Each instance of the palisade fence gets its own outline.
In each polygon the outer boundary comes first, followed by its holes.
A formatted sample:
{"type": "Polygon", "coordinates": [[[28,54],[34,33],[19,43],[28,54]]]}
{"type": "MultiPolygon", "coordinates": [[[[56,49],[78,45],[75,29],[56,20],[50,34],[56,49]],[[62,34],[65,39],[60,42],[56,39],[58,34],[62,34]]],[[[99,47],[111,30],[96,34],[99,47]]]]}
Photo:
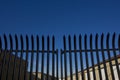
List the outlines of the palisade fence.
{"type": "Polygon", "coordinates": [[[89,36],[85,34],[84,36],[80,35],[79,34],[79,38],[78,36],[77,38],[75,34],[72,40],[70,34],[67,39],[64,35],[63,40],[63,50],[61,50],[61,72],[61,80],[120,80],[120,45],[120,35],[118,36],[116,36],[115,32],[111,37],[109,33],[106,35],[103,34],[99,35],[97,34],[93,36],[91,33],[89,36]]]}
{"type": "Polygon", "coordinates": [[[30,39],[26,34],[26,36],[24,39],[22,35],[18,37],[16,34],[14,37],[10,35],[8,36],[4,35],[2,40],[2,35],[0,38],[0,57],[1,55],[0,63],[1,61],[0,68],[0,80],[57,80],[58,78],[58,66],[55,65],[58,65],[58,52],[55,48],[55,40],[54,35],[51,40],[49,36],[48,36],[46,40],[45,39],[43,35],[41,38],[38,36],[30,36],[30,39]]]}
{"type": "Polygon", "coordinates": [[[67,36],[63,36],[63,47],[60,51],[60,53],[59,54],[58,50],[55,45],[55,38],[54,36],[50,37],[49,36],[45,37],[43,36],[39,37],[38,35],[36,36],[32,36],[34,35],[28,36],[29,35],[24,36],[20,35],[21,36],[15,35],[6,35],[0,36],[0,80],[120,80],[120,35],[115,33],[111,35],[108,33],[107,35],[103,34],[99,35],[97,34],[83,35],[75,36],[77,35],[71,36],[72,35],[67,36]]]}

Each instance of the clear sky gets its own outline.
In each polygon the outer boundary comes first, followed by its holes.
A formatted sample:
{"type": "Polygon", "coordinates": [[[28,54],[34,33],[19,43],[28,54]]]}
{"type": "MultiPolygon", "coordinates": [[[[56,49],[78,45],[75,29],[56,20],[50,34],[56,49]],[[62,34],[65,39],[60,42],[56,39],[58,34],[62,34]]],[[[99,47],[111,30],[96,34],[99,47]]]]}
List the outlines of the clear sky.
{"type": "Polygon", "coordinates": [[[110,32],[115,32],[119,33],[120,25],[120,1],[118,0],[74,0],[0,0],[0,34],[7,33],[16,34],[14,33],[21,34],[28,34],[51,35],[55,35],[56,39],[57,39],[58,43],[64,34],[66,35],[71,34],[71,35],[76,34],[83,34],[88,33],[86,34],[93,33],[100,33],[105,32],[103,33],[110,32]]]}
{"type": "Polygon", "coordinates": [[[2,33],[10,34],[8,33],[15,34],[24,34],[22,35],[28,34],[28,35],[32,34],[45,35],[45,36],[50,35],[55,35],[56,41],[56,47],[58,48],[62,48],[62,39],[63,35],[72,35],[77,34],[75,35],[83,34],[87,33],[88,35],[91,33],[105,33],[109,32],[112,33],[114,32],[119,33],[120,29],[120,0],[75,0],[0,0],[0,35],[4,34],[2,33]]]}

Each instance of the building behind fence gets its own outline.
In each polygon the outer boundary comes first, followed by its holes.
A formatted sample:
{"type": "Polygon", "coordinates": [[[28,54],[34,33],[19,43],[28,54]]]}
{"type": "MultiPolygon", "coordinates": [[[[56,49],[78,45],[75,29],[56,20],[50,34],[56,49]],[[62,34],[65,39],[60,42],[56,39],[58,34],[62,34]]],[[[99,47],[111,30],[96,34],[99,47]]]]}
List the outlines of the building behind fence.
{"type": "MultiPolygon", "coordinates": [[[[95,75],[97,80],[100,80],[99,75],[98,69],[99,71],[98,66],[98,64],[95,65],[90,67],[89,66],[90,78],[91,80],[95,80],[93,78],[93,71],[92,69],[94,66],[95,70],[95,75]]],[[[114,69],[115,80],[119,80],[116,67],[115,64],[115,59],[113,58],[111,58],[112,65],[113,71],[114,69]]],[[[110,69],[109,61],[107,59],[106,62],[107,68],[106,66],[107,70],[107,73],[109,77],[109,78],[107,79],[112,80],[112,77],[110,69]]],[[[100,64],[100,69],[102,73],[102,80],[106,80],[104,70],[104,65],[102,61],[100,64]]],[[[87,69],[84,69],[84,72],[85,80],[88,80],[87,75],[87,69]]],[[[82,80],[81,74],[81,70],[79,73],[78,71],[78,80],[82,80]]],[[[120,55],[117,56],[119,64],[119,69],[120,67],[120,55]]],[[[72,74],[73,78],[73,80],[76,80],[76,75],[74,74],[72,74]]],[[[67,80],[71,80],[69,75],[68,77],[67,75],[67,80]]],[[[63,80],[65,80],[64,78],[63,80]]]]}
{"type": "Polygon", "coordinates": [[[25,66],[25,62],[26,64],[25,60],[22,59],[21,62],[21,66],[19,65],[20,63],[20,58],[18,57],[16,57],[16,60],[14,55],[9,52],[11,51],[4,51],[6,52],[1,52],[0,55],[0,67],[1,73],[0,71],[1,75],[1,80],[6,80],[7,77],[7,80],[11,80],[15,79],[13,80],[18,80],[18,74],[19,76],[19,80],[24,80],[24,71],[26,67],[27,69],[27,66],[25,66]],[[14,58],[16,62],[15,63],[14,65],[14,58]],[[14,73],[14,78],[12,79],[13,75],[14,73]],[[18,73],[19,71],[20,68],[20,74],[18,73]],[[16,67],[14,67],[15,64],[16,67]],[[4,55],[5,53],[5,57],[4,55]]]}

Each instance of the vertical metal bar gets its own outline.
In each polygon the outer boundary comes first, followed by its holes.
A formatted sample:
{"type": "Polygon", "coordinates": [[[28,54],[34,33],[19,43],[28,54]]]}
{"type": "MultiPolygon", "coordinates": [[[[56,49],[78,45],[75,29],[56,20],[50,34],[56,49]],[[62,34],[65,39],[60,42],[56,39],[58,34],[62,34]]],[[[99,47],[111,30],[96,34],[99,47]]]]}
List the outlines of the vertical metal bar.
{"type": "Polygon", "coordinates": [[[118,43],[119,55],[120,53],[120,35],[119,33],[118,39],[118,43]]]}
{"type": "Polygon", "coordinates": [[[80,60],[81,68],[81,72],[82,80],[86,79],[84,77],[84,71],[83,68],[84,70],[83,66],[84,66],[83,62],[82,51],[81,53],[82,47],[82,37],[83,36],[79,35],[79,43],[80,55],[80,60]]]}
{"type": "Polygon", "coordinates": [[[112,79],[112,80],[116,80],[115,79],[114,73],[112,65],[111,56],[109,49],[109,38],[110,34],[109,33],[107,34],[106,45],[108,56],[108,57],[110,68],[112,79]]]}
{"type": "MultiPolygon", "coordinates": [[[[118,44],[119,54],[120,56],[120,35],[119,33],[118,40],[118,44]]],[[[119,75],[119,79],[120,79],[120,75],[118,74],[119,75]]]]}
{"type": "Polygon", "coordinates": [[[21,47],[20,60],[18,73],[18,80],[20,80],[21,76],[21,72],[22,68],[21,70],[22,66],[21,68],[22,64],[23,52],[23,46],[24,48],[23,43],[24,45],[23,40],[23,36],[21,34],[20,39],[21,43],[21,47]]]}
{"type": "Polygon", "coordinates": [[[32,46],[31,49],[32,47],[31,58],[30,71],[30,80],[32,80],[33,76],[32,77],[33,66],[34,54],[33,49],[34,51],[34,39],[32,34],[31,39],[32,46]]]}
{"type": "Polygon", "coordinates": [[[117,70],[119,80],[120,78],[120,71],[118,61],[117,55],[115,49],[115,42],[116,34],[114,33],[112,37],[112,43],[113,53],[115,61],[116,68],[117,70]]]}
{"type": "Polygon", "coordinates": [[[0,56],[2,53],[2,44],[1,35],[0,38],[0,56]]]}
{"type": "Polygon", "coordinates": [[[69,56],[70,68],[70,79],[73,80],[73,76],[72,67],[72,57],[71,53],[72,55],[71,50],[71,36],[69,34],[68,40],[69,44],[68,42],[69,46],[68,44],[69,48],[69,56]]]}
{"type": "Polygon", "coordinates": [[[67,63],[66,50],[66,37],[64,35],[63,39],[64,45],[64,68],[65,72],[64,70],[65,74],[65,80],[67,80],[67,63]]]}
{"type": "Polygon", "coordinates": [[[36,55],[37,53],[36,58],[36,73],[35,80],[38,80],[38,72],[39,60],[39,36],[37,34],[36,41],[37,48],[37,52],[36,55]]]}
{"type": "Polygon", "coordinates": [[[76,36],[74,34],[74,49],[75,57],[74,55],[75,61],[75,71],[76,73],[75,72],[76,76],[76,80],[78,80],[78,66],[77,57],[76,44],[76,36]]]}
{"type": "Polygon", "coordinates": [[[56,65],[56,71],[57,77],[56,75],[57,79],[58,80],[59,80],[58,74],[59,75],[58,71],[59,67],[59,60],[58,55],[58,51],[57,49],[56,58],[57,59],[56,63],[57,67],[56,65]]]}
{"type": "Polygon", "coordinates": [[[4,39],[5,49],[4,47],[5,51],[4,50],[3,55],[1,67],[0,77],[1,79],[0,80],[2,80],[3,74],[2,75],[4,68],[6,59],[7,51],[8,46],[7,39],[6,35],[4,33],[4,39]]]}
{"type": "MultiPolygon", "coordinates": [[[[0,57],[2,54],[2,44],[1,35],[0,38],[0,57]]],[[[2,61],[1,62],[0,66],[1,66],[3,64],[2,61]]],[[[2,70],[1,67],[0,68],[0,74],[2,70]]],[[[0,77],[1,79],[1,75],[0,77]]]]}
{"type": "Polygon", "coordinates": [[[41,80],[44,80],[44,36],[42,36],[42,61],[41,74],[41,80]]]}
{"type": "Polygon", "coordinates": [[[49,37],[48,35],[47,40],[47,80],[49,80],[49,57],[50,55],[49,54],[50,49],[50,45],[49,41],[50,43],[49,37]]]}
{"type": "MultiPolygon", "coordinates": [[[[1,35],[0,38],[0,57],[2,54],[2,44],[1,35]]],[[[1,72],[1,67],[0,70],[1,72]]]]}
{"type": "Polygon", "coordinates": [[[27,71],[28,63],[28,56],[29,44],[29,40],[27,34],[26,36],[26,56],[25,65],[24,76],[24,80],[28,80],[27,78],[28,74],[27,76],[28,73],[27,71]]]}
{"type": "Polygon", "coordinates": [[[102,76],[100,64],[100,61],[98,49],[98,34],[96,34],[95,38],[95,42],[96,54],[97,61],[98,67],[99,77],[100,79],[98,80],[102,80],[102,76]]]}
{"type": "Polygon", "coordinates": [[[54,74],[55,70],[54,72],[54,65],[55,67],[54,62],[55,58],[54,60],[55,56],[54,57],[55,53],[54,55],[55,45],[54,46],[55,42],[55,39],[53,35],[52,40],[52,80],[54,80],[55,76],[54,74]]]}
{"type": "Polygon", "coordinates": [[[62,49],[61,51],[60,57],[61,63],[61,80],[63,80],[63,67],[62,56],[62,49]]]}
{"type": "Polygon", "coordinates": [[[90,36],[90,51],[92,63],[92,67],[93,75],[94,80],[96,80],[96,77],[94,63],[95,65],[94,59],[94,55],[92,50],[93,48],[92,44],[93,45],[92,41],[93,41],[92,33],[90,36]]]}
{"type": "Polygon", "coordinates": [[[84,39],[84,43],[85,47],[84,45],[85,50],[85,54],[86,62],[87,70],[87,74],[88,80],[90,80],[90,76],[89,69],[88,57],[87,48],[87,35],[85,33],[84,39]]]}
{"type": "Polygon", "coordinates": [[[10,67],[11,57],[13,56],[11,56],[13,48],[13,44],[12,37],[13,36],[9,35],[10,43],[10,50],[8,54],[9,55],[9,59],[7,65],[7,71],[6,76],[6,80],[8,80],[9,71],[10,67]]]}
{"type": "Polygon", "coordinates": [[[14,62],[13,69],[12,80],[16,80],[13,78],[15,77],[16,65],[17,65],[16,62],[17,57],[18,53],[18,39],[17,35],[15,35],[15,39],[16,49],[14,61],[13,64],[14,62]]]}
{"type": "Polygon", "coordinates": [[[108,80],[107,69],[105,58],[105,57],[104,53],[105,55],[103,48],[104,50],[104,42],[103,44],[104,38],[104,34],[102,32],[101,39],[101,44],[102,56],[104,67],[105,72],[106,80],[108,80]]]}

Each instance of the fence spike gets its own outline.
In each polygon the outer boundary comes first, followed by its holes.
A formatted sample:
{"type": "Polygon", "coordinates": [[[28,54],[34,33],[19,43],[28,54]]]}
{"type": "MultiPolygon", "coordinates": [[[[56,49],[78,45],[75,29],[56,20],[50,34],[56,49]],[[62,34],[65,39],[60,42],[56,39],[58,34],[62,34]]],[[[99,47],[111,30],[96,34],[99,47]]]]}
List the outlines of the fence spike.
{"type": "Polygon", "coordinates": [[[29,50],[29,39],[27,34],[26,37],[26,50],[29,50]]]}
{"type": "Polygon", "coordinates": [[[52,43],[53,47],[52,48],[54,52],[55,49],[55,37],[53,35],[52,39],[52,43]]]}
{"type": "Polygon", "coordinates": [[[2,44],[1,35],[0,38],[0,50],[2,50],[2,44]]]}
{"type": "Polygon", "coordinates": [[[104,68],[106,79],[107,80],[108,80],[107,69],[105,59],[104,50],[103,52],[104,46],[104,34],[102,32],[101,39],[101,46],[102,52],[101,50],[102,54],[101,52],[103,60],[104,68]]]}
{"type": "MultiPolygon", "coordinates": [[[[48,51],[50,50],[50,47],[49,46],[50,46],[50,37],[49,36],[47,36],[47,49],[48,51]]],[[[49,53],[49,52],[48,52],[49,53]]]]}
{"type": "Polygon", "coordinates": [[[59,74],[58,72],[59,68],[59,63],[58,52],[58,48],[56,51],[56,76],[57,80],[59,80],[59,76],[58,78],[59,74]]]}
{"type": "Polygon", "coordinates": [[[33,35],[31,35],[31,39],[32,45],[32,51],[34,48],[34,39],[33,35]]]}
{"type": "Polygon", "coordinates": [[[85,51],[85,55],[86,61],[87,73],[88,80],[90,80],[90,76],[89,67],[88,57],[87,48],[87,34],[85,34],[84,39],[84,43],[85,47],[84,45],[85,51]]]}
{"type": "Polygon", "coordinates": [[[39,79],[38,78],[38,72],[39,60],[39,51],[38,53],[39,49],[39,36],[37,34],[36,39],[37,50],[36,61],[36,73],[35,80],[39,79]]]}
{"type": "Polygon", "coordinates": [[[10,47],[11,51],[13,48],[13,42],[12,37],[13,36],[9,35],[10,43],[10,47]]]}
{"type": "Polygon", "coordinates": [[[66,52],[66,38],[64,34],[63,39],[64,51],[64,68],[65,72],[64,70],[65,74],[65,80],[67,80],[67,65],[66,52]]]}
{"type": "Polygon", "coordinates": [[[8,58],[7,67],[6,80],[8,80],[8,77],[9,73],[8,75],[10,66],[11,57],[13,46],[12,36],[9,34],[10,46],[9,57],[8,58]]]}
{"type": "Polygon", "coordinates": [[[21,68],[23,56],[23,47],[24,49],[23,37],[21,34],[20,36],[21,47],[20,58],[19,68],[18,75],[18,80],[20,80],[21,76],[20,78],[21,74],[20,75],[21,72],[21,68]]]}
{"type": "Polygon", "coordinates": [[[106,45],[107,51],[108,59],[110,62],[109,61],[110,68],[112,79],[112,80],[116,80],[115,79],[114,73],[111,60],[111,55],[109,49],[109,41],[110,33],[107,34],[106,45]]]}
{"type": "MultiPolygon", "coordinates": [[[[118,48],[119,48],[119,52],[120,52],[120,33],[118,37],[118,48]]],[[[120,53],[119,54],[120,54],[120,53]]]]}
{"type": "MultiPolygon", "coordinates": [[[[93,39],[92,34],[90,34],[90,39],[89,37],[90,41],[90,48],[91,56],[92,66],[94,66],[95,62],[94,61],[94,55],[92,50],[93,48],[92,44],[93,45],[92,41],[93,39]]],[[[93,73],[92,72],[94,80],[96,80],[95,68],[96,67],[92,67],[93,73]]]]}
{"type": "Polygon", "coordinates": [[[68,44],[70,52],[69,53],[69,58],[70,70],[70,76],[71,80],[73,80],[73,78],[72,73],[73,75],[72,66],[72,61],[71,48],[71,36],[69,34],[68,39],[68,44]]]}
{"type": "Polygon", "coordinates": [[[13,68],[12,80],[14,80],[16,67],[16,60],[18,53],[17,54],[18,50],[18,39],[16,33],[14,37],[15,41],[15,46],[16,44],[15,50],[16,48],[15,55],[13,68]]]}
{"type": "Polygon", "coordinates": [[[24,45],[23,41],[23,37],[24,36],[20,35],[21,46],[21,50],[23,50],[24,45]]]}
{"type": "Polygon", "coordinates": [[[44,50],[44,36],[42,36],[42,50],[44,50]]]}
{"type": "Polygon", "coordinates": [[[18,38],[16,34],[15,33],[15,38],[16,50],[18,50],[18,38]]]}
{"type": "Polygon", "coordinates": [[[98,49],[98,39],[99,35],[97,33],[95,37],[95,42],[96,54],[98,67],[99,72],[99,76],[100,80],[102,80],[102,76],[101,72],[100,61],[98,49]]]}
{"type": "Polygon", "coordinates": [[[69,46],[68,44],[70,52],[71,52],[71,36],[69,34],[68,39],[68,40],[69,46]]]}
{"type": "Polygon", "coordinates": [[[41,76],[41,80],[45,79],[44,78],[44,74],[43,76],[44,72],[44,36],[42,36],[42,62],[41,73],[42,73],[41,76]]]}
{"type": "Polygon", "coordinates": [[[114,32],[113,35],[116,36],[116,32],[114,32]]]}
{"type": "Polygon", "coordinates": [[[49,79],[49,58],[50,54],[49,56],[50,44],[50,40],[48,35],[47,38],[47,80],[49,79]]]}
{"type": "Polygon", "coordinates": [[[93,37],[91,33],[90,36],[90,47],[92,51],[92,41],[93,37]]]}
{"type": "Polygon", "coordinates": [[[70,38],[71,37],[69,33],[68,38],[70,38]]]}
{"type": "MultiPolygon", "coordinates": [[[[8,47],[7,42],[7,38],[5,34],[4,35],[4,46],[5,44],[4,48],[5,50],[2,58],[2,62],[0,70],[0,80],[1,80],[3,75],[3,71],[6,61],[7,49],[8,48],[7,45],[8,47]]],[[[6,72],[5,75],[6,77],[6,72]]]]}
{"type": "Polygon", "coordinates": [[[85,34],[84,37],[87,38],[87,34],[85,34]]]}
{"type": "Polygon", "coordinates": [[[61,52],[60,56],[60,60],[61,64],[60,62],[61,66],[61,70],[60,68],[61,72],[61,80],[63,80],[63,62],[62,53],[62,49],[60,50],[61,52]]]}
{"type": "Polygon", "coordinates": [[[110,34],[109,33],[107,34],[106,43],[107,49],[109,49],[109,42],[110,34]]]}
{"type": "Polygon", "coordinates": [[[103,41],[104,37],[104,33],[101,34],[101,38],[102,40],[100,41],[103,41]]]}
{"type": "Polygon", "coordinates": [[[74,35],[74,48],[76,51],[76,35],[74,35]]]}
{"type": "Polygon", "coordinates": [[[84,65],[82,52],[82,37],[80,33],[79,38],[79,45],[80,53],[79,51],[80,55],[80,60],[81,68],[81,72],[82,80],[86,79],[85,78],[84,75],[85,77],[84,72],[84,66],[83,68],[84,65]]]}
{"type": "Polygon", "coordinates": [[[77,59],[77,55],[76,46],[76,35],[74,35],[74,48],[75,52],[74,50],[75,54],[75,58],[74,56],[75,60],[75,66],[76,76],[76,80],[78,80],[78,64],[76,63],[78,63],[77,59]]]}
{"type": "MultiPolygon", "coordinates": [[[[82,37],[80,33],[79,38],[79,49],[82,50],[82,37]]],[[[82,52],[81,50],[80,52],[82,52]]]]}
{"type": "Polygon", "coordinates": [[[116,34],[115,31],[112,37],[112,42],[113,54],[115,58],[115,63],[117,70],[119,80],[120,78],[120,71],[118,62],[117,55],[115,49],[115,44],[116,34]]]}
{"type": "Polygon", "coordinates": [[[110,32],[109,32],[106,34],[110,36],[110,32]]]}
{"type": "Polygon", "coordinates": [[[24,76],[24,80],[26,80],[28,75],[27,74],[28,61],[28,54],[29,44],[28,35],[26,35],[26,58],[25,63],[26,61],[25,65],[24,76]]]}
{"type": "Polygon", "coordinates": [[[31,35],[31,39],[32,47],[31,45],[32,50],[31,54],[31,58],[30,71],[30,80],[32,80],[33,76],[32,77],[33,66],[34,54],[33,55],[34,45],[34,39],[33,35],[31,35]]]}
{"type": "Polygon", "coordinates": [[[37,50],[39,50],[39,38],[38,34],[36,38],[37,46],[37,50]]]}
{"type": "Polygon", "coordinates": [[[5,48],[3,49],[7,50],[8,46],[7,39],[6,35],[4,33],[4,40],[5,48]]]}
{"type": "Polygon", "coordinates": [[[55,39],[53,35],[52,40],[52,51],[53,49],[52,54],[52,80],[54,80],[55,74],[55,69],[54,71],[55,66],[55,62],[54,59],[55,61],[55,56],[54,52],[55,48],[55,39]]]}

